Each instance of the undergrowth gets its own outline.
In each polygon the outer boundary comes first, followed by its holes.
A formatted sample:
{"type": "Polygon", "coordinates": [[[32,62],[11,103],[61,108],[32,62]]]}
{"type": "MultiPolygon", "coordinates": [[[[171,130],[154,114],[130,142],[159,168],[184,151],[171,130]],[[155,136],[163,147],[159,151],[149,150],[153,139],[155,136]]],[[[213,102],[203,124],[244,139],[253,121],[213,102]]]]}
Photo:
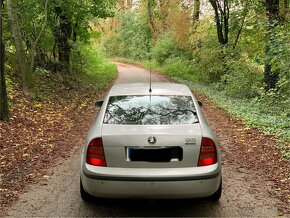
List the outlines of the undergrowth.
{"type": "Polygon", "coordinates": [[[95,83],[96,88],[100,90],[107,84],[115,78],[117,74],[116,66],[112,63],[109,63],[104,56],[101,51],[95,48],[94,49],[89,46],[84,46],[81,50],[81,54],[83,63],[83,70],[82,79],[87,83],[91,84],[95,83]]]}
{"type": "Polygon", "coordinates": [[[247,126],[256,128],[261,129],[264,133],[274,135],[279,138],[279,144],[278,146],[281,150],[282,155],[286,158],[290,159],[290,115],[282,112],[282,110],[277,107],[268,108],[266,105],[259,102],[255,99],[241,99],[230,97],[226,95],[213,85],[203,85],[203,84],[174,77],[175,80],[181,83],[188,85],[193,92],[197,92],[201,93],[205,95],[217,105],[231,114],[236,117],[242,120],[247,126]]]}
{"type": "Polygon", "coordinates": [[[48,99],[69,100],[76,97],[81,93],[96,93],[100,91],[108,84],[115,79],[117,73],[116,66],[108,61],[102,53],[102,52],[96,49],[90,45],[82,45],[81,48],[80,53],[73,58],[78,59],[72,66],[69,74],[65,74],[60,72],[52,72],[42,68],[37,68],[35,78],[36,76],[36,85],[33,92],[34,100],[38,101],[42,101],[48,99]]]}

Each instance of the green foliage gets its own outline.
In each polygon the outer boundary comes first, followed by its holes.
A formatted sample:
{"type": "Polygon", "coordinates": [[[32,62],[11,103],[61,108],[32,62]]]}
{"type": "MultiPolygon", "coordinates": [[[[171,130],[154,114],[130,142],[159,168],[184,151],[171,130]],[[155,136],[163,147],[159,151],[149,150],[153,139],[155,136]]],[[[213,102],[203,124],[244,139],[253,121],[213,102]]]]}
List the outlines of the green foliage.
{"type": "Polygon", "coordinates": [[[232,97],[243,98],[252,98],[258,96],[260,89],[262,85],[263,75],[263,66],[260,66],[254,62],[251,62],[247,57],[239,59],[238,61],[232,59],[227,62],[228,70],[227,74],[222,77],[222,81],[219,85],[223,90],[225,94],[232,97]]]}
{"type": "Polygon", "coordinates": [[[196,78],[199,82],[210,84],[208,83],[219,82],[220,79],[223,73],[223,65],[221,55],[222,57],[222,49],[219,44],[215,36],[216,32],[214,24],[207,19],[201,20],[199,25],[196,30],[191,39],[191,43],[194,49],[193,54],[193,61],[192,63],[193,67],[197,73],[196,78]]]}
{"type": "Polygon", "coordinates": [[[104,42],[105,52],[113,56],[120,56],[140,60],[144,59],[148,59],[149,53],[151,46],[151,30],[148,24],[142,22],[136,14],[132,12],[128,12],[126,13],[118,15],[121,23],[121,27],[117,29],[114,37],[104,42]]]}
{"type": "MultiPolygon", "coordinates": [[[[218,90],[215,85],[203,85],[199,83],[194,82],[180,79],[181,78],[174,78],[178,81],[186,84],[195,92],[201,92],[219,106],[232,114],[236,117],[242,119],[248,126],[252,127],[256,127],[260,129],[269,134],[274,134],[285,140],[286,142],[290,142],[290,125],[289,127],[290,119],[290,114],[286,115],[285,113],[281,113],[281,108],[272,106],[268,106],[265,110],[265,104],[257,101],[256,99],[239,99],[228,96],[218,90]]],[[[288,113],[290,112],[288,109],[288,113]]]]}
{"type": "Polygon", "coordinates": [[[13,76],[12,73],[13,75],[13,70],[14,70],[9,64],[5,64],[5,75],[6,89],[7,95],[8,97],[12,95],[14,95],[15,89],[14,89],[15,87],[13,83],[13,79],[12,81],[13,76]]]}
{"type": "Polygon", "coordinates": [[[223,66],[221,58],[220,59],[221,54],[221,50],[219,50],[219,46],[217,45],[216,49],[207,49],[205,48],[202,52],[198,51],[193,54],[194,59],[193,60],[193,67],[198,73],[196,79],[201,82],[204,83],[211,84],[209,83],[219,82],[221,77],[223,74],[223,66]]]}
{"type": "Polygon", "coordinates": [[[12,82],[10,77],[6,76],[5,81],[6,79],[6,88],[8,93],[11,93],[12,89],[12,82]]]}
{"type": "Polygon", "coordinates": [[[272,72],[279,74],[279,80],[277,84],[275,89],[270,90],[267,92],[261,92],[261,101],[268,105],[273,104],[278,105],[282,108],[286,108],[286,110],[290,110],[290,97],[289,99],[290,93],[290,31],[286,31],[290,28],[289,22],[284,25],[278,25],[274,28],[272,30],[270,37],[271,42],[270,46],[270,50],[267,57],[264,58],[271,60],[272,72]]]}
{"type": "Polygon", "coordinates": [[[81,69],[84,73],[83,78],[87,83],[91,84],[95,83],[96,89],[101,89],[115,78],[117,74],[117,70],[115,65],[111,63],[108,63],[108,62],[104,56],[101,51],[96,48],[89,45],[82,45],[81,48],[81,52],[80,56],[82,61],[82,65],[81,69]]]}
{"type": "Polygon", "coordinates": [[[163,67],[161,68],[163,72],[170,76],[178,77],[183,79],[190,80],[194,79],[193,70],[190,61],[180,58],[172,58],[166,60],[163,67]]]}
{"type": "MultiPolygon", "coordinates": [[[[288,146],[283,143],[282,142],[279,146],[278,144],[278,147],[281,151],[282,156],[287,159],[290,160],[290,146],[288,146]]],[[[290,134],[288,131],[287,135],[288,133],[288,138],[290,134]]]]}
{"type": "Polygon", "coordinates": [[[84,1],[72,0],[53,0],[49,8],[50,15],[49,20],[49,24],[51,31],[55,31],[59,21],[58,18],[59,17],[58,12],[62,15],[66,16],[73,26],[73,32],[76,34],[79,41],[88,42],[90,38],[89,23],[92,19],[97,18],[102,18],[109,17],[114,15],[114,10],[115,0],[88,0],[84,1]]]}
{"type": "MultiPolygon", "coordinates": [[[[72,0],[49,0],[47,11],[48,17],[45,30],[36,46],[36,54],[35,67],[42,67],[52,69],[61,70],[61,68],[54,66],[60,63],[58,51],[63,49],[57,47],[65,42],[60,42],[65,37],[68,42],[68,47],[69,47],[66,52],[70,52],[69,48],[74,48],[78,42],[89,43],[91,38],[96,36],[95,32],[90,31],[90,22],[95,19],[109,17],[114,15],[114,9],[116,0],[88,0],[84,1],[72,0]],[[66,30],[62,29],[66,25],[66,30]],[[63,24],[62,28],[59,26],[63,24]]],[[[16,5],[19,18],[23,41],[26,47],[27,54],[27,58],[30,62],[33,45],[40,32],[45,21],[45,1],[31,0],[27,1],[21,0],[15,0],[16,5]]],[[[12,44],[11,35],[4,32],[8,35],[7,46],[11,46],[12,44]]],[[[9,31],[9,28],[4,29],[9,31]]]]}
{"type": "Polygon", "coordinates": [[[164,35],[160,36],[157,40],[155,45],[152,50],[152,58],[156,60],[158,63],[162,65],[167,60],[165,59],[170,59],[175,57],[179,57],[182,56],[183,53],[181,49],[179,49],[173,38],[169,33],[165,33],[164,35]]]}

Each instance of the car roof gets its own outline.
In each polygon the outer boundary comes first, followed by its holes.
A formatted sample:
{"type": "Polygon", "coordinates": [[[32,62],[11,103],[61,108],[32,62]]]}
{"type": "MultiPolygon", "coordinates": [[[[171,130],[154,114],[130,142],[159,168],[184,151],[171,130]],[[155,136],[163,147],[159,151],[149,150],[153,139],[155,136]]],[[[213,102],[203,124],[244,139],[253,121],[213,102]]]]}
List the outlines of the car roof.
{"type": "MultiPolygon", "coordinates": [[[[150,85],[149,83],[122,83],[118,84],[114,84],[109,93],[109,96],[131,95],[150,95],[149,91],[150,85]]],[[[189,88],[185,85],[184,84],[170,83],[152,83],[152,90],[151,94],[154,95],[176,95],[191,96],[191,92],[189,88]]]]}

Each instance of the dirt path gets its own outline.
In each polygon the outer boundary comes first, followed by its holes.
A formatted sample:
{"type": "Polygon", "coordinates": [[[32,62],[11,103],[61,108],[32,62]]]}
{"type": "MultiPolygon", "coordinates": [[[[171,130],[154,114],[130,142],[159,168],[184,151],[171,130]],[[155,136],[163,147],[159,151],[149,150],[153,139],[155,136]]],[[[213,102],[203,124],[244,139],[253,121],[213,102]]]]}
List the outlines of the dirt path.
{"type": "MultiPolygon", "coordinates": [[[[229,129],[236,129],[231,118],[225,113],[220,110],[217,112],[214,107],[204,98],[204,111],[207,118],[214,129],[220,142],[223,153],[224,162],[223,175],[223,182],[224,186],[222,198],[219,203],[212,203],[202,200],[159,200],[155,201],[141,200],[106,200],[89,204],[83,202],[79,195],[79,166],[80,160],[79,155],[80,147],[84,141],[85,135],[80,139],[75,140],[76,149],[70,157],[63,161],[56,167],[49,170],[46,177],[38,184],[31,185],[28,192],[21,195],[19,200],[10,210],[8,214],[11,216],[111,216],[169,216],[171,217],[178,216],[256,216],[265,217],[281,215],[279,207],[281,202],[269,194],[269,186],[259,174],[240,165],[238,160],[234,161],[231,155],[233,143],[232,134],[224,134],[223,131],[226,125],[219,125],[220,122],[227,123],[229,129]]],[[[150,79],[147,71],[143,69],[123,64],[118,64],[119,77],[116,82],[146,82],[150,79]]],[[[152,74],[153,81],[167,81],[164,77],[158,74],[152,74]]]]}

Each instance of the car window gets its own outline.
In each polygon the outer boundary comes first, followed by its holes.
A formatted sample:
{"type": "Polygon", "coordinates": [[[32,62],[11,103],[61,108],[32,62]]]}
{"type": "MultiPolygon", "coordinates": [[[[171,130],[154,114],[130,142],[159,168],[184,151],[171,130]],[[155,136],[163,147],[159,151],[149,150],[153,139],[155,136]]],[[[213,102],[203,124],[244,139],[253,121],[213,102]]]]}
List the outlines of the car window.
{"type": "Polygon", "coordinates": [[[195,110],[193,101],[190,96],[147,96],[114,96],[110,97],[105,114],[104,123],[109,124],[121,124],[144,125],[149,125],[192,124],[198,122],[198,118],[195,110]]]}

